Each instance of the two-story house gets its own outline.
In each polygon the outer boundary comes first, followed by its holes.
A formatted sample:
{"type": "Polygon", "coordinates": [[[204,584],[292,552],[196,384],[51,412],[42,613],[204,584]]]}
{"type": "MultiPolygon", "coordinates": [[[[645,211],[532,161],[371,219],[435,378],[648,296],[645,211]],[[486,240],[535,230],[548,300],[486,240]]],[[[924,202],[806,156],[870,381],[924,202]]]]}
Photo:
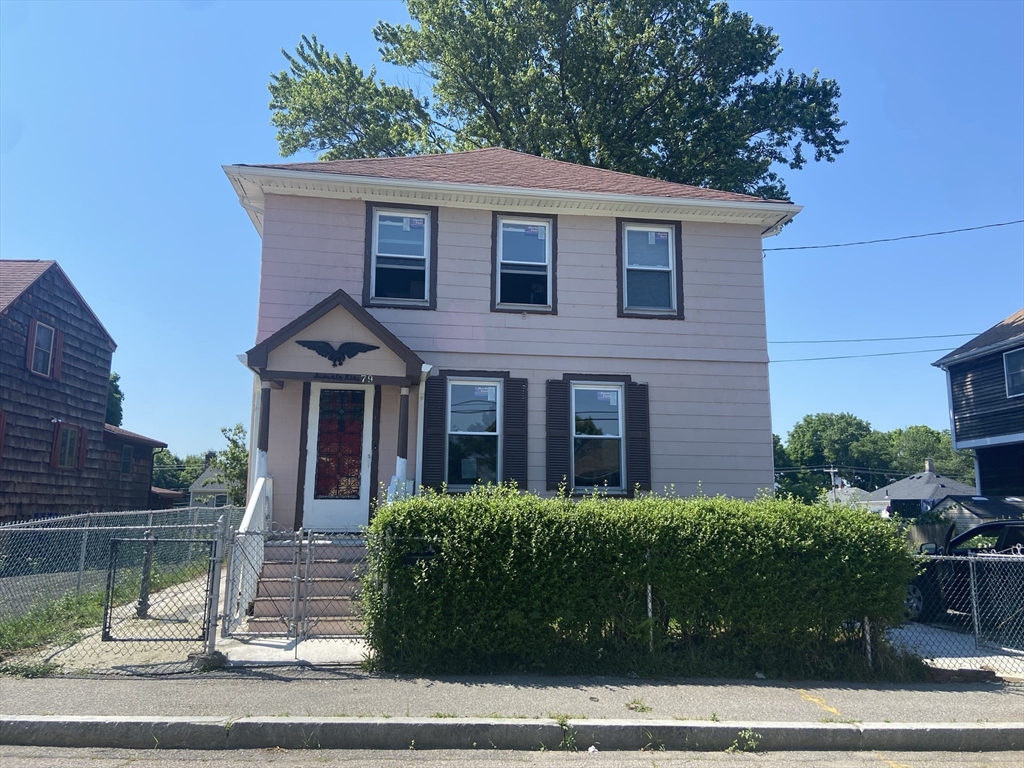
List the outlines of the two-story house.
{"type": "Polygon", "coordinates": [[[273,517],[278,525],[330,530],[367,523],[371,503],[387,486],[465,489],[476,483],[511,480],[537,493],[601,490],[628,495],[636,489],[750,497],[774,484],[761,238],[774,234],[801,209],[790,203],[672,183],[493,148],[455,154],[286,164],[225,166],[225,171],[262,240],[257,341],[244,358],[254,373],[252,472],[274,480],[273,517]]]}
{"type": "Polygon", "coordinates": [[[1024,496],[1024,308],[932,364],[946,371],[953,449],[974,449],[977,490],[978,495],[1004,496],[1024,496]]]}
{"type": "Polygon", "coordinates": [[[150,508],[153,448],[166,447],[164,443],[105,423],[110,372],[114,341],[56,261],[0,260],[0,520],[94,511],[150,508]]]}

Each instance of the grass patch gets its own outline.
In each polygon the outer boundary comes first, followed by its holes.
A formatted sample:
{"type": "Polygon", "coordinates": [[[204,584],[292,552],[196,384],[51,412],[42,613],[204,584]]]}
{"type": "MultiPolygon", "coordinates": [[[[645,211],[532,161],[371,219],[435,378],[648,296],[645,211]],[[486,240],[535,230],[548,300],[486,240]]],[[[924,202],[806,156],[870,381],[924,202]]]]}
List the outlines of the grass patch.
{"type": "Polygon", "coordinates": [[[642,698],[634,698],[625,704],[627,710],[640,713],[644,713],[652,711],[652,707],[646,704],[642,698]]]}
{"type": "Polygon", "coordinates": [[[62,668],[60,665],[48,662],[40,662],[22,663],[13,661],[0,663],[0,673],[17,677],[28,678],[32,678],[47,677],[59,673],[62,668]]]}
{"type": "Polygon", "coordinates": [[[79,635],[78,630],[103,623],[104,591],[94,591],[79,594],[71,593],[53,601],[33,606],[23,616],[0,619],[0,661],[4,661],[11,655],[28,649],[50,644],[70,643],[76,641],[79,635]]]}

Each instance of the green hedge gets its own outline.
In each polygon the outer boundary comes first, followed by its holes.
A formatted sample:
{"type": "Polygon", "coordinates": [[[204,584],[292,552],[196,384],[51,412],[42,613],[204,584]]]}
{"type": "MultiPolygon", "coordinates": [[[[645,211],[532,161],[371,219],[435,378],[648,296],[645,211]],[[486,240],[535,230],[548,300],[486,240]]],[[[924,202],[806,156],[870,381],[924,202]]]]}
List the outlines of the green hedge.
{"type": "Polygon", "coordinates": [[[916,567],[894,525],[862,511],[769,498],[748,502],[724,498],[540,498],[490,486],[459,495],[428,494],[380,508],[370,527],[369,575],[364,581],[364,610],[373,666],[379,670],[426,673],[532,672],[674,674],[700,676],[736,675],[867,677],[889,666],[888,676],[908,668],[880,643],[882,629],[901,622],[906,586],[916,567]],[[860,619],[867,616],[875,631],[876,669],[867,670],[860,619]],[[648,617],[648,584],[653,618],[648,617]]]}

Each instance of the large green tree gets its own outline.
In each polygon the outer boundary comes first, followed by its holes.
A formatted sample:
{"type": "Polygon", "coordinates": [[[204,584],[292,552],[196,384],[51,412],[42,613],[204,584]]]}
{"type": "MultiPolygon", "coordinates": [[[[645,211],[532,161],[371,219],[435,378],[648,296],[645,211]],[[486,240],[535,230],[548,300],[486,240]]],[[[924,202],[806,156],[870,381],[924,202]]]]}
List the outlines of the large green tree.
{"type": "Polygon", "coordinates": [[[802,168],[809,158],[832,162],[844,149],[838,107],[840,88],[834,80],[776,67],[781,48],[777,34],[748,15],[711,0],[405,0],[413,24],[378,23],[373,31],[384,61],[410,70],[430,85],[432,98],[378,79],[372,67],[367,74],[346,55],[333,54],[313,36],[303,36],[294,54],[283,51],[289,67],[270,78],[271,106],[282,156],[310,149],[325,159],[393,156],[498,146],[538,155],[673,181],[785,199],[787,189],[777,170],[802,168]]]}
{"type": "Polygon", "coordinates": [[[238,506],[244,506],[246,502],[248,471],[248,462],[247,431],[241,423],[237,423],[233,428],[223,427],[221,431],[228,444],[226,448],[217,453],[209,465],[218,470],[217,479],[223,482],[227,489],[231,504],[238,506]]]}
{"type": "Polygon", "coordinates": [[[123,407],[124,395],[119,385],[120,377],[116,372],[111,372],[109,379],[107,403],[106,409],[105,422],[114,426],[121,426],[123,419],[123,407]]]}
{"type": "Polygon", "coordinates": [[[154,486],[174,490],[179,490],[187,492],[189,488],[202,473],[206,465],[204,454],[190,454],[182,458],[165,448],[155,450],[153,457],[153,477],[152,482],[154,486]]]}

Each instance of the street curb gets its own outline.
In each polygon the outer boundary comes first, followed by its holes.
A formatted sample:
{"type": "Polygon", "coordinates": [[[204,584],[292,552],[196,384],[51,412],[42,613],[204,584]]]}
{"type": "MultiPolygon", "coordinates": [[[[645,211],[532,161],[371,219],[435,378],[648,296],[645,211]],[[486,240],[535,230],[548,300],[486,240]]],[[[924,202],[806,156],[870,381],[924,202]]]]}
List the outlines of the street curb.
{"type": "Polygon", "coordinates": [[[188,749],[199,750],[279,748],[292,749],[420,749],[587,750],[592,746],[600,751],[635,750],[744,751],[1003,751],[1024,749],[1024,723],[834,723],[724,722],[657,720],[571,720],[563,724],[552,719],[450,718],[366,718],[250,717],[233,720],[221,717],[95,717],[0,715],[0,745],[53,747],[105,747],[139,749],[188,749]]]}

